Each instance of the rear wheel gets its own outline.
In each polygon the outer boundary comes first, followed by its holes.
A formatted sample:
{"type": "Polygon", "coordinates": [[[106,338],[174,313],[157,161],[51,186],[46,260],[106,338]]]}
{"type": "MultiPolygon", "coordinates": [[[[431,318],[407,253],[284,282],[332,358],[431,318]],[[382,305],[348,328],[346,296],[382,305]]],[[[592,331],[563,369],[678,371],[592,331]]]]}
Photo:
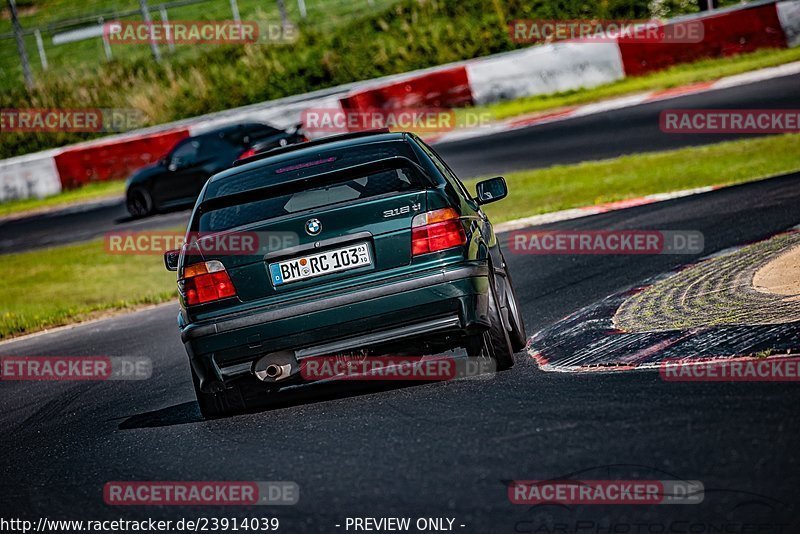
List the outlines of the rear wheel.
{"type": "Polygon", "coordinates": [[[506,273],[506,304],[508,312],[508,316],[510,329],[509,335],[512,347],[516,353],[524,349],[527,343],[527,336],[523,320],[518,307],[518,303],[510,274],[506,268],[505,275],[506,273]]]}
{"type": "Polygon", "coordinates": [[[149,194],[146,190],[137,187],[132,189],[127,193],[126,200],[126,207],[130,215],[135,218],[139,218],[147,216],[151,214],[153,210],[152,200],[149,194]]]}
{"type": "Polygon", "coordinates": [[[509,369],[514,365],[513,350],[508,330],[503,322],[495,285],[494,277],[490,275],[489,284],[489,294],[488,313],[490,324],[489,329],[472,340],[472,345],[469,349],[470,356],[482,356],[491,358],[495,361],[498,371],[509,369]]]}
{"type": "Polygon", "coordinates": [[[243,411],[246,407],[238,388],[226,389],[216,393],[210,393],[202,391],[199,386],[199,378],[192,368],[192,379],[194,388],[201,414],[206,419],[210,419],[222,417],[243,411]]]}

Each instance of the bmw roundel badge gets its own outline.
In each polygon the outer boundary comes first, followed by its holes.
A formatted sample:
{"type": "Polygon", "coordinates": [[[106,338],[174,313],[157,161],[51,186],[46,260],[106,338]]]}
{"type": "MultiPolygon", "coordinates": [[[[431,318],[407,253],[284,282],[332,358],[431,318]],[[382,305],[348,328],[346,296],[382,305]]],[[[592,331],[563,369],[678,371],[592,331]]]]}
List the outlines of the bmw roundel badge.
{"type": "Polygon", "coordinates": [[[309,220],[305,223],[305,229],[308,234],[312,236],[315,236],[321,233],[322,227],[321,223],[318,219],[314,218],[309,220]]]}

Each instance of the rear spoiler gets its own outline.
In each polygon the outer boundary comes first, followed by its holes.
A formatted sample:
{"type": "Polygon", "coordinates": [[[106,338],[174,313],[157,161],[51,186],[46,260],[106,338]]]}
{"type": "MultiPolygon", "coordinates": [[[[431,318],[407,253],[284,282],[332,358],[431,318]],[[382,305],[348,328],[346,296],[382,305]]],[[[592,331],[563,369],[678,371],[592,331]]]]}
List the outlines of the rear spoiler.
{"type": "MultiPolygon", "coordinates": [[[[383,129],[365,130],[324,137],[304,142],[274,148],[234,162],[232,166],[237,167],[278,155],[311,147],[328,144],[336,142],[370,136],[378,134],[391,133],[389,129],[383,129]]],[[[302,127],[304,123],[300,123],[297,127],[302,127]]]]}
{"type": "Polygon", "coordinates": [[[266,199],[277,195],[327,184],[332,184],[349,180],[380,172],[404,168],[410,168],[419,173],[422,178],[429,179],[427,173],[416,163],[404,156],[393,156],[388,158],[344,168],[319,174],[276,183],[232,194],[209,199],[201,203],[196,210],[196,216],[223,208],[266,199]]]}

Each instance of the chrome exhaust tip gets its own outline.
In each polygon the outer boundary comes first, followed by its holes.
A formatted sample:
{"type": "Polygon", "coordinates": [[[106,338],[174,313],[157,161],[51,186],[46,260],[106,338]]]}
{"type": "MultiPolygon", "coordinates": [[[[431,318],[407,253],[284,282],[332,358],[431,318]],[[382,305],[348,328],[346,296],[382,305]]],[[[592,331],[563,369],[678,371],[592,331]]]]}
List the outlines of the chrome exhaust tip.
{"type": "Polygon", "coordinates": [[[291,377],[293,372],[299,370],[299,365],[293,353],[272,353],[263,357],[256,362],[253,367],[253,373],[257,379],[263,382],[271,383],[287,379],[291,377]]]}
{"type": "Polygon", "coordinates": [[[271,364],[266,368],[265,372],[266,376],[273,379],[277,379],[281,377],[283,373],[283,370],[281,366],[275,364],[271,364]]]}

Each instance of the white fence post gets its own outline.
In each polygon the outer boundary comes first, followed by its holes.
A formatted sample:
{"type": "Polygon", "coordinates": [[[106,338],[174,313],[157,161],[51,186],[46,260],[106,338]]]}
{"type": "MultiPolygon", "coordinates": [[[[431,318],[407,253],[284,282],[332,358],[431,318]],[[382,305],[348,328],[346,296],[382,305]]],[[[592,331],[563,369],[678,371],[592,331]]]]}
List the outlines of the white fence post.
{"type": "MultiPolygon", "coordinates": [[[[109,41],[106,37],[104,28],[104,34],[102,38],[103,45],[104,51],[107,61],[111,61],[113,57],[111,46],[109,41]]],[[[98,25],[103,26],[104,24],[104,18],[99,16],[98,21],[98,25]]]]}
{"type": "Polygon", "coordinates": [[[233,20],[238,23],[241,21],[240,16],[237,0],[230,0],[230,4],[232,12],[233,20]]]}
{"type": "Polygon", "coordinates": [[[166,7],[162,4],[159,8],[160,18],[164,25],[166,33],[168,45],[170,52],[175,52],[175,46],[174,39],[172,35],[171,28],[169,25],[169,21],[166,7]]]}
{"type": "Polygon", "coordinates": [[[34,33],[37,45],[37,47],[42,67],[44,71],[48,70],[48,63],[44,47],[40,29],[37,28],[34,33]]]}
{"type": "Polygon", "coordinates": [[[150,43],[152,53],[154,58],[157,62],[161,62],[161,54],[154,36],[152,30],[152,21],[150,15],[149,8],[146,0],[139,0],[140,8],[145,25],[151,30],[150,32],[151,36],[150,43]]]}

